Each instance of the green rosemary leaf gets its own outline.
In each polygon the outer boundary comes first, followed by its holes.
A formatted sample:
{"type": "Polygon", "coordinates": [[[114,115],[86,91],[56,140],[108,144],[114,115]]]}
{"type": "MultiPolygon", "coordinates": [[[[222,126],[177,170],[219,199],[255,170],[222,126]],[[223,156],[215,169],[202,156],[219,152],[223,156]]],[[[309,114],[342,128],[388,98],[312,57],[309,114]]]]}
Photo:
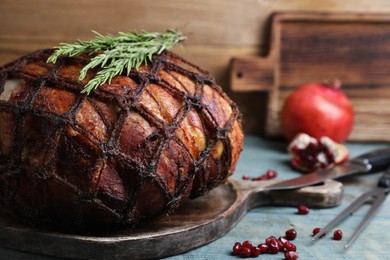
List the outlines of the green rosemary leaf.
{"type": "Polygon", "coordinates": [[[139,33],[135,31],[131,31],[126,33],[120,31],[117,36],[107,35],[105,36],[95,31],[91,31],[96,35],[95,39],[88,41],[79,40],[74,43],[61,43],[47,60],[48,63],[55,63],[60,56],[66,56],[73,57],[84,53],[89,55],[96,54],[87,65],[84,66],[80,72],[79,81],[85,79],[89,70],[95,68],[101,68],[96,74],[84,87],[82,93],[89,94],[103,84],[111,82],[112,78],[125,72],[128,76],[132,69],[137,69],[143,64],[147,64],[147,62],[151,62],[154,54],[160,54],[164,51],[172,47],[186,38],[176,30],[169,29],[166,33],[152,33],[143,31],[139,33]]]}

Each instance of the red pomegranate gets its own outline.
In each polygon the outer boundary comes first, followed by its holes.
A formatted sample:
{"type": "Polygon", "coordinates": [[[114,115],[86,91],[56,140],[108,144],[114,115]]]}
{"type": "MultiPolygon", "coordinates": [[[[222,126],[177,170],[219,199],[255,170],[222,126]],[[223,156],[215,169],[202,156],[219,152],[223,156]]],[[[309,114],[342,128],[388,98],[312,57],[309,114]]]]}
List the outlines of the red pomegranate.
{"type": "Polygon", "coordinates": [[[354,114],[352,106],[347,96],[340,89],[340,81],[336,80],[330,84],[309,83],[303,85],[293,92],[286,100],[281,112],[281,129],[284,135],[288,140],[292,140],[298,133],[305,133],[317,139],[326,136],[330,138],[336,142],[341,143],[345,141],[349,135],[352,129],[354,121],[354,114]]]}

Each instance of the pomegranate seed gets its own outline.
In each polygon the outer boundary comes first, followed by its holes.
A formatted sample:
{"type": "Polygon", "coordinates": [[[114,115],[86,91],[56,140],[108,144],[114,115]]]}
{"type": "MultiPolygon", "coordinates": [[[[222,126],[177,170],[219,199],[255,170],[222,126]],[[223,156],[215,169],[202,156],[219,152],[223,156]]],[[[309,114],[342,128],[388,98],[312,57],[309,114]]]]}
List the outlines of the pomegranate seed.
{"type": "Polygon", "coordinates": [[[268,245],[266,244],[259,244],[258,246],[262,254],[265,253],[267,253],[269,249],[268,245]]]}
{"type": "Polygon", "coordinates": [[[278,239],[277,243],[278,243],[279,252],[283,252],[284,250],[284,244],[280,241],[278,239]]]}
{"type": "Polygon", "coordinates": [[[251,255],[251,248],[246,247],[242,247],[242,249],[240,255],[243,257],[250,257],[251,255]]]}
{"type": "Polygon", "coordinates": [[[315,235],[321,231],[321,228],[314,228],[312,232],[313,234],[314,235],[315,235]]]}
{"type": "MultiPolygon", "coordinates": [[[[313,233],[313,237],[314,236],[320,232],[321,230],[321,228],[317,228],[319,227],[315,228],[314,228],[312,232],[313,233]]],[[[324,237],[326,235],[324,234],[320,237],[324,237]]]]}
{"type": "Polygon", "coordinates": [[[265,243],[269,246],[272,241],[276,241],[276,237],[275,236],[271,236],[267,238],[266,237],[265,243]]]}
{"type": "Polygon", "coordinates": [[[283,237],[279,237],[277,241],[278,241],[279,251],[282,252],[283,252],[285,247],[285,243],[289,241],[283,237]]]}
{"type": "Polygon", "coordinates": [[[272,170],[268,170],[266,173],[266,175],[265,175],[267,179],[272,179],[277,177],[277,172],[272,170]]]}
{"type": "Polygon", "coordinates": [[[244,175],[243,174],[242,179],[246,180],[259,181],[265,180],[272,179],[276,177],[277,177],[277,172],[273,170],[268,170],[266,173],[257,177],[252,178],[248,175],[244,175]]]}
{"type": "Polygon", "coordinates": [[[267,180],[268,179],[266,175],[263,175],[259,177],[261,178],[259,179],[263,180],[267,180]]]}
{"type": "Polygon", "coordinates": [[[319,150],[318,143],[310,142],[306,149],[307,153],[311,155],[312,154],[314,154],[319,150]]]}
{"type": "Polygon", "coordinates": [[[285,234],[287,240],[294,240],[296,237],[297,236],[297,232],[293,229],[290,229],[286,231],[285,234]]]}
{"type": "Polygon", "coordinates": [[[303,215],[307,215],[309,213],[309,209],[308,207],[303,205],[299,205],[297,208],[298,210],[298,214],[303,215]]]}
{"type": "Polygon", "coordinates": [[[277,240],[271,240],[270,244],[269,245],[269,251],[271,254],[275,254],[279,252],[279,246],[277,240]]]}
{"type": "Polygon", "coordinates": [[[292,158],[292,164],[295,165],[300,165],[302,160],[301,161],[300,157],[296,157],[292,158]]]}
{"type": "Polygon", "coordinates": [[[333,239],[336,240],[341,240],[343,236],[343,234],[341,230],[336,230],[335,232],[334,230],[333,239]]]}
{"type": "Polygon", "coordinates": [[[243,175],[242,178],[244,180],[249,180],[250,178],[251,177],[247,175],[243,175]]]}
{"type": "Polygon", "coordinates": [[[284,245],[287,241],[288,243],[288,240],[284,237],[279,237],[278,240],[279,241],[284,245]]]}
{"type": "Polygon", "coordinates": [[[324,168],[328,167],[328,164],[324,163],[320,163],[320,166],[318,166],[322,169],[326,169],[324,168]]]}
{"type": "Polygon", "coordinates": [[[237,242],[236,242],[233,247],[233,252],[235,255],[239,255],[240,254],[242,250],[242,246],[241,243],[237,242]]]}
{"type": "Polygon", "coordinates": [[[244,247],[251,248],[253,246],[251,242],[247,240],[242,243],[242,247],[244,247]]]}
{"type": "Polygon", "coordinates": [[[261,253],[261,252],[260,248],[256,247],[257,246],[252,246],[251,249],[251,255],[252,257],[256,257],[260,255],[261,253]]]}
{"type": "Polygon", "coordinates": [[[255,181],[260,181],[265,180],[264,176],[258,176],[260,177],[253,178],[250,180],[255,181]]]}
{"type": "Polygon", "coordinates": [[[298,258],[298,254],[296,252],[292,251],[287,251],[289,252],[285,252],[284,255],[286,260],[296,260],[298,258]]]}
{"type": "Polygon", "coordinates": [[[295,253],[296,249],[296,246],[293,244],[287,241],[284,246],[287,251],[294,251],[295,253]]]}
{"type": "Polygon", "coordinates": [[[335,161],[334,154],[334,153],[327,148],[326,147],[325,154],[325,155],[329,164],[334,162],[335,161]]]}
{"type": "Polygon", "coordinates": [[[301,150],[303,149],[300,149],[297,145],[293,145],[295,146],[292,146],[291,151],[295,153],[297,153],[301,150]]]}

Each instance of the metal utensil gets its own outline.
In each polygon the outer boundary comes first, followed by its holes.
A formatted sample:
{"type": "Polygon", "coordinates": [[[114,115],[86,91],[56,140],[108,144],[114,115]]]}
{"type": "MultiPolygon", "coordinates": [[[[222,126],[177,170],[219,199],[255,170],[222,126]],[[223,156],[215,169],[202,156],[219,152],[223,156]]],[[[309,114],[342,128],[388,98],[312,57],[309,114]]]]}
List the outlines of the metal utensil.
{"type": "Polygon", "coordinates": [[[317,240],[320,237],[327,232],[336,225],[358,208],[366,202],[372,199],[372,205],[370,209],[362,220],[353,234],[347,242],[345,246],[347,248],[351,245],[379,208],[386,198],[386,197],[390,190],[390,166],[385,172],[378,182],[377,187],[368,192],[364,193],[359,197],[350,205],[335,218],[318,233],[313,237],[313,241],[317,240]]]}
{"type": "Polygon", "coordinates": [[[328,179],[336,179],[341,177],[348,176],[353,174],[380,171],[390,166],[390,148],[381,149],[372,151],[361,155],[343,163],[334,167],[330,169],[316,171],[296,178],[290,179],[273,184],[265,188],[265,190],[278,190],[293,189],[316,184],[320,183],[328,179]]]}

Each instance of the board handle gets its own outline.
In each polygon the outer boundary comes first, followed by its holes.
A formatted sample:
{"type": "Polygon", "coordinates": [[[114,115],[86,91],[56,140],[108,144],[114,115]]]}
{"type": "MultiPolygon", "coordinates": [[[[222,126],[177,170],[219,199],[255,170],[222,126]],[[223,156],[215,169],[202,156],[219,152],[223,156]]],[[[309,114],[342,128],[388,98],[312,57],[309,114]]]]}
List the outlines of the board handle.
{"type": "Polygon", "coordinates": [[[238,92],[263,91],[267,92],[272,90],[274,83],[274,65],[273,60],[270,55],[270,57],[263,58],[252,56],[245,57],[232,58],[230,64],[230,86],[231,90],[238,92]]]}
{"type": "Polygon", "coordinates": [[[326,208],[338,206],[342,200],[344,188],[341,182],[333,180],[327,180],[323,183],[319,185],[309,186],[297,189],[285,190],[265,190],[265,187],[277,182],[273,180],[269,181],[257,181],[237,180],[233,180],[233,184],[242,194],[243,198],[246,202],[249,209],[261,206],[271,205],[276,206],[297,206],[302,204],[314,208],[326,208]]]}

